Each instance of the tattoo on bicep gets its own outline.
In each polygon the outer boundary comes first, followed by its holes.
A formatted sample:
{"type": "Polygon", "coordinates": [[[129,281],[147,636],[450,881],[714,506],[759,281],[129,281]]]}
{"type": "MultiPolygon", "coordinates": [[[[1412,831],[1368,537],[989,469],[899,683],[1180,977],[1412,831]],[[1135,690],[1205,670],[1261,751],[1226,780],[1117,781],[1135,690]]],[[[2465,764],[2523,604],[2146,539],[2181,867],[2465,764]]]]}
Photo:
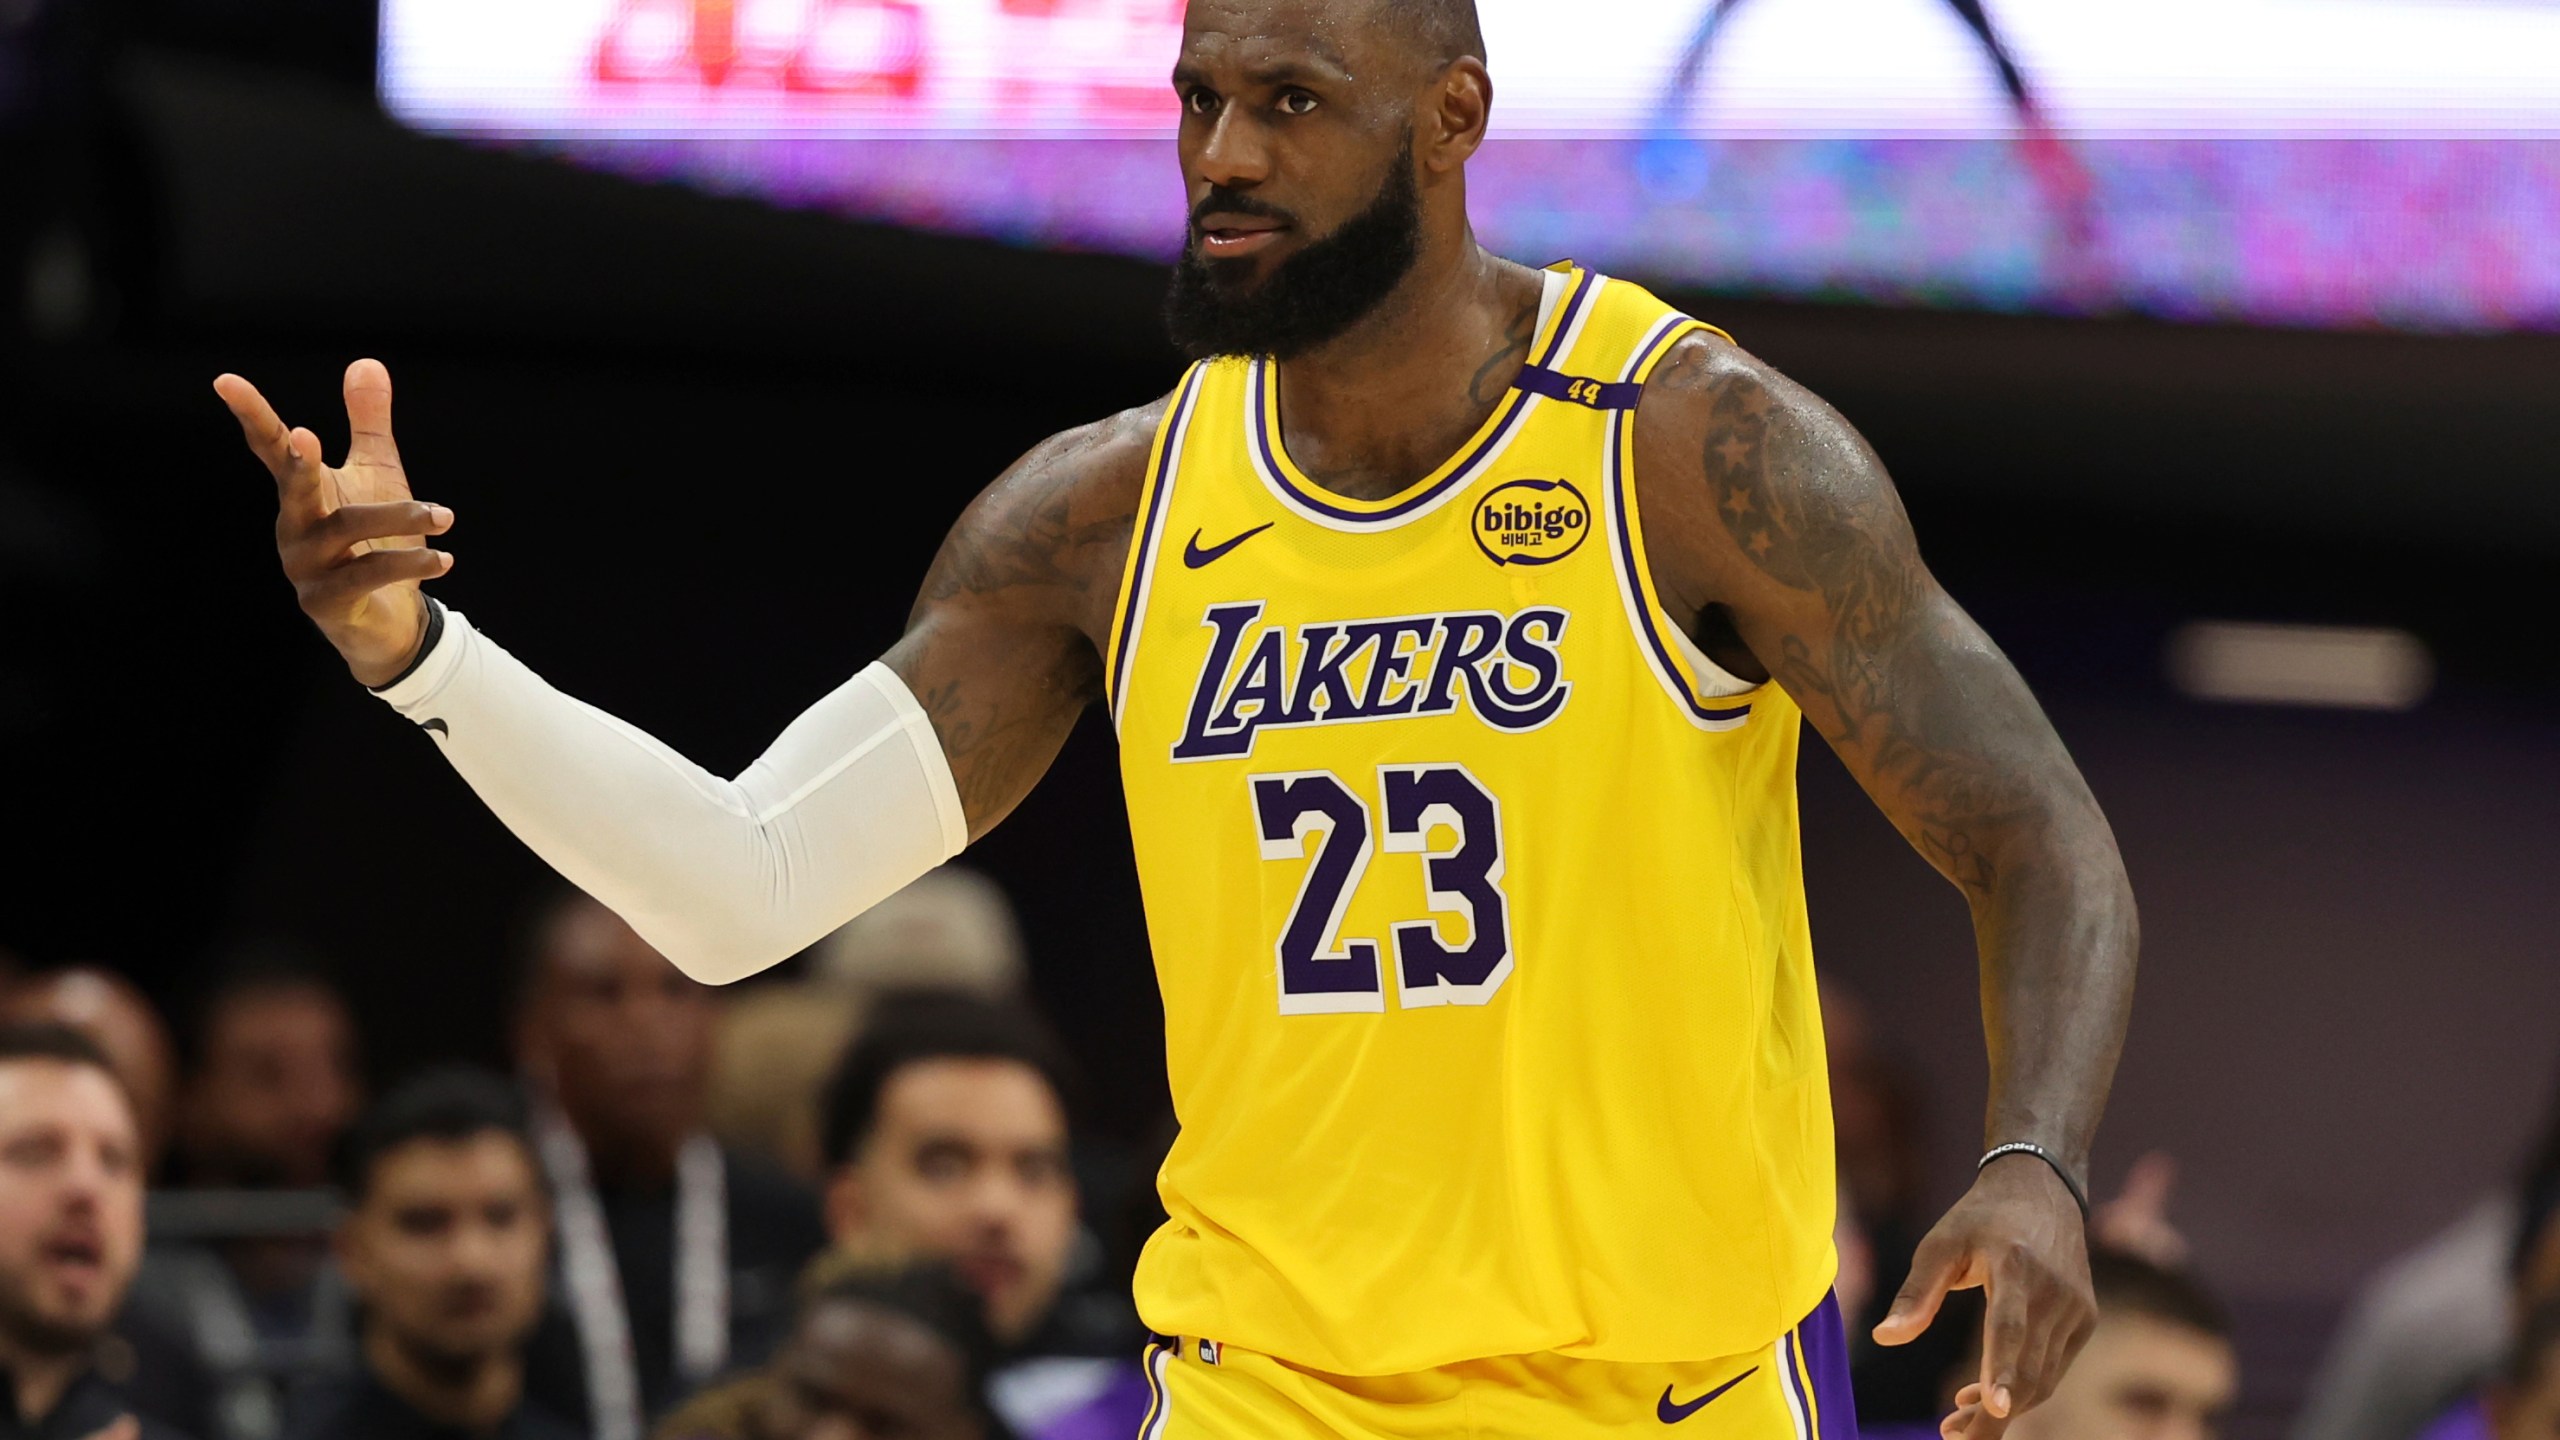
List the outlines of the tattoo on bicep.
{"type": "Polygon", "coordinates": [[[1967,621],[1938,595],[1910,542],[1891,491],[1862,471],[1873,463],[1841,426],[1811,424],[1755,378],[1735,376],[1713,383],[1703,469],[1722,525],[1754,566],[1782,586],[1819,595],[1826,623],[1816,633],[1784,635],[1771,670],[1831,743],[1893,794],[1887,809],[1908,838],[1936,867],[1969,892],[1987,889],[1995,879],[1991,840],[2036,820],[2035,754],[1996,754],[1998,726],[1978,705],[1989,694],[1967,670],[1997,656],[1977,644],[1967,621]]]}
{"type": "Polygon", "coordinates": [[[1020,800],[1052,760],[1075,714],[1099,688],[1099,667],[1076,650],[1064,649],[1048,674],[1034,679],[1013,675],[992,686],[955,680],[927,687],[918,698],[933,727],[973,828],[1003,813],[1020,800]]]}
{"type": "Polygon", "coordinates": [[[965,522],[953,532],[927,578],[923,599],[936,602],[964,595],[984,595],[1021,587],[1082,588],[1093,581],[1091,547],[1127,541],[1132,514],[1078,517],[1073,492],[1062,487],[1026,505],[1008,506],[965,522]]]}

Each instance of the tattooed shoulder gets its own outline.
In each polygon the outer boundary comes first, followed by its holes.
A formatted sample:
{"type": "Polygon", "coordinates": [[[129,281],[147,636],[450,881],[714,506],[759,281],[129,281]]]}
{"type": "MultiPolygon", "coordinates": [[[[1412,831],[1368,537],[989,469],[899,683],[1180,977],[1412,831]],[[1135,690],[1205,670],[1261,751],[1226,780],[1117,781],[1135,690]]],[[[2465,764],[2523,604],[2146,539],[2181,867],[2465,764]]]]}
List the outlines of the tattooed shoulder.
{"type": "Polygon", "coordinates": [[[1647,393],[1661,392],[1672,414],[1654,431],[1676,474],[1703,476],[1700,511],[1709,511],[1731,557],[1791,590],[1832,594],[1844,587],[1867,590],[1885,580],[1877,566],[1917,566],[1899,499],[1877,457],[1847,421],[1813,394],[1729,342],[1700,336],[1682,345],[1655,374],[1647,393]]]}
{"type": "Polygon", "coordinates": [[[1108,615],[1109,592],[1092,604],[1079,603],[1096,591],[1116,590],[1153,438],[1168,402],[1161,400],[1049,437],[1013,464],[972,503],[948,536],[919,595],[918,612],[945,602],[974,598],[1034,603],[1044,608],[1064,604],[1081,620],[1089,609],[1108,615]]]}

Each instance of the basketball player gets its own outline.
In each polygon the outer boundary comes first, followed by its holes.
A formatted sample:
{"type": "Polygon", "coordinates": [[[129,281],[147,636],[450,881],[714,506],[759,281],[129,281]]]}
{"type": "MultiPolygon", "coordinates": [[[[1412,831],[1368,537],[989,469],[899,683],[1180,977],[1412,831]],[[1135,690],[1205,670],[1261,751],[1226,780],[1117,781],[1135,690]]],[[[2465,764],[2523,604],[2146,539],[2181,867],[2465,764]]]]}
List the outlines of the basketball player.
{"type": "Polygon", "coordinates": [[[1833,1151],[1795,826],[1798,718],[1808,717],[1917,848],[1965,893],[1980,937],[1993,1155],[1926,1243],[1878,1338],[1909,1340],[1956,1286],[1989,1290],[1979,1401],[1954,1433],[1991,1437],[2047,1393],[2092,1324],[2079,1183],[2120,1044],[2134,967],[2135,913],[2109,827],[2018,675],[1926,572],[1881,464],[1839,416],[1724,338],[1633,287],[1566,264],[1532,271],[1481,250],[1466,219],[1464,166],[1483,139],[1493,93],[1469,0],[1191,0],[1175,82],[1192,217],[1167,307],[1174,338],[1199,359],[1169,396],[1039,444],[972,504],[932,566],[903,641],[801,717],[739,778],[715,778],[623,722],[569,699],[418,587],[451,563],[424,543],[454,516],[414,498],[392,442],[388,374],[368,360],[347,372],[353,450],[337,469],[237,376],[216,383],[280,485],[279,551],[305,608],[363,681],[421,728],[520,837],[700,979],[725,982],[781,960],[988,832],[1023,798],[1090,703],[1116,722],[1182,1129],[1159,1182],[1169,1212],[1136,1277],[1157,1394],[1147,1437],[1457,1436],[1548,1440],[1678,1426],[1685,1437],[1853,1434],[1832,1276],[1833,1151]]]}

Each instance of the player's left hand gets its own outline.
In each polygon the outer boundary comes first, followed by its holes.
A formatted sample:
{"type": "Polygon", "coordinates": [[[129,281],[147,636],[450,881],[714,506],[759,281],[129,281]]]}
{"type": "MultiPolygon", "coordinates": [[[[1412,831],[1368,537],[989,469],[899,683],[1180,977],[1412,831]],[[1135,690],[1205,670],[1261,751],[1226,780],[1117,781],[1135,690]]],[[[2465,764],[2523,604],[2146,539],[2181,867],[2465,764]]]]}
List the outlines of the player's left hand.
{"type": "Polygon", "coordinates": [[[1879,1344],[1904,1344],[1926,1331],[1949,1291],[1979,1287],[1986,1291],[1982,1365],[1978,1379],[1957,1396],[1958,1410],[1941,1425],[1948,1440],[1999,1440],[2015,1417],[2048,1398],[2095,1325],[2096,1309],[2091,1286],[2085,1225],[2077,1203],[2057,1175],[2031,1156],[2013,1156],[1993,1163],[1918,1246],[1909,1276],[1873,1335],[1879,1344]]]}

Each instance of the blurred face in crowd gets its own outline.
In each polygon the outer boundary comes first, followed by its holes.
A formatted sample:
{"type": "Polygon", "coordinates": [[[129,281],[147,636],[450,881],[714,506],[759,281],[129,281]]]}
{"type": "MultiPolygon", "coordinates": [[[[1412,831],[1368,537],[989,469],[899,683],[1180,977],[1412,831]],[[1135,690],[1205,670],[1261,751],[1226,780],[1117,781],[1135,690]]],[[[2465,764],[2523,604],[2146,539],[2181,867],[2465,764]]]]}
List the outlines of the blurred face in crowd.
{"type": "Polygon", "coordinates": [[[21,1059],[0,1063],[0,1337],[21,1351],[49,1355],[73,1353],[93,1344],[118,1309],[133,1276],[142,1246],[143,1167],[132,1107],[117,1080],[94,1066],[48,1059],[21,1059]]]}
{"type": "Polygon", "coordinates": [[[206,1019],[201,1068],[186,1099],[186,1145],[204,1172],[232,1184],[308,1187],[327,1181],[332,1145],[353,1120],[362,1100],[352,1022],[340,997],[323,986],[296,984],[254,988],[224,999],[206,1019]]]}
{"type": "Polygon", "coordinates": [[[169,1136],[176,1065],[168,1031],[151,1004],[128,981],[107,972],[84,966],[44,974],[10,990],[0,1002],[0,1020],[58,1023],[86,1034],[106,1055],[130,1098],[146,1171],[160,1154],[169,1136]]]}
{"type": "Polygon", "coordinates": [[[761,1440],[981,1440],[985,1432],[967,1395],[968,1377],[965,1359],[952,1344],[919,1321],[884,1307],[856,1300],[828,1300],[811,1306],[771,1368],[758,1419],[761,1440]]]}
{"type": "Polygon", "coordinates": [[[456,1140],[422,1138],[388,1149],[374,1163],[369,1192],[343,1223],[338,1238],[339,1260],[350,1284],[365,1305],[368,1321],[420,1362],[443,1367],[470,1365],[513,1350],[531,1332],[542,1308],[549,1231],[548,1211],[531,1156],[518,1138],[503,1131],[487,1131],[456,1140]]]}
{"type": "Polygon", "coordinates": [[[2497,1440],[2553,1440],[2560,1435],[2560,1345],[2547,1347],[2538,1358],[2530,1378],[2521,1383],[2505,1382],[2494,1388],[2491,1397],[2492,1430],[2497,1440]]]}
{"type": "Polygon", "coordinates": [[[670,1163],[679,1144],[700,1125],[713,1055],[715,1004],[711,990],[686,977],[615,914],[583,898],[561,911],[546,928],[523,1038],[526,1068],[551,1094],[601,1162],[670,1163]]]}
{"type": "Polygon", "coordinates": [[[1067,1125],[1060,1099],[1037,1069],[1014,1060],[950,1057],[912,1062],[893,1073],[882,1090],[876,1122],[865,1144],[831,1181],[828,1196],[828,1222],[835,1239],[948,1261],[987,1303],[989,1325],[1001,1340],[1018,1342],[1037,1326],[1057,1297],[1075,1234],[1077,1197],[1069,1165],[1067,1125]]]}
{"type": "Polygon", "coordinates": [[[2560,1435],[2560,1354],[2545,1354],[2531,1385],[2504,1387],[2492,1397],[2493,1432],[2497,1440],[2553,1440],[2560,1435]]]}
{"type": "Polygon", "coordinates": [[[2014,1440],[2212,1440],[2237,1395],[2238,1375],[2235,1352],[2226,1340],[2143,1313],[2104,1314],[2089,1342],[2050,1400],[2021,1418],[2009,1431],[2014,1440]]]}

